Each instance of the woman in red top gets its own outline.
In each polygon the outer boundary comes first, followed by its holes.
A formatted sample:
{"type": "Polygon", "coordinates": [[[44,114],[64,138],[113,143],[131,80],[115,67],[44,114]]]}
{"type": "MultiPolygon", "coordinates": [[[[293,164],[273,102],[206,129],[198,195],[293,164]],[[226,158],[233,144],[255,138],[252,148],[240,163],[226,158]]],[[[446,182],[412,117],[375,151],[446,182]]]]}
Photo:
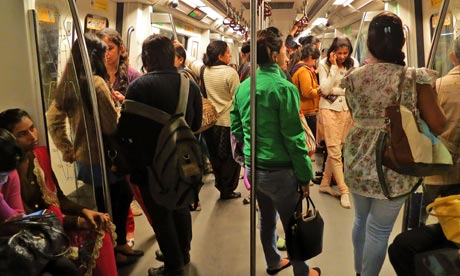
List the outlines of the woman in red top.
{"type": "Polygon", "coordinates": [[[45,209],[56,213],[62,224],[66,233],[71,238],[71,253],[67,257],[77,264],[80,275],[117,275],[117,271],[111,234],[113,227],[108,214],[101,213],[82,206],[72,201],[64,195],[51,168],[50,156],[46,147],[38,146],[38,132],[28,113],[20,109],[10,109],[0,113],[0,127],[9,130],[15,137],[25,157],[18,167],[18,171],[21,182],[21,194],[26,214],[45,209]]]}

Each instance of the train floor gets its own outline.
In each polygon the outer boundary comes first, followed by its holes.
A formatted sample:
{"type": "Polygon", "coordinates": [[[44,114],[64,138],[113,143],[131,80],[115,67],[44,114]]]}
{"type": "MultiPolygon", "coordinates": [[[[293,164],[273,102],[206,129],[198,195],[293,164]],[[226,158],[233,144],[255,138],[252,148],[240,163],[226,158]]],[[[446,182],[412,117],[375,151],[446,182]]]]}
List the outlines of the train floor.
{"type": "MultiPolygon", "coordinates": [[[[250,275],[250,205],[243,205],[242,198],[224,201],[219,200],[219,192],[214,186],[214,176],[210,174],[205,177],[205,183],[200,194],[202,210],[192,212],[193,236],[191,248],[191,263],[187,266],[186,275],[191,276],[242,276],[250,275]]],[[[351,235],[354,215],[353,204],[351,209],[345,209],[340,206],[339,200],[328,195],[319,193],[318,185],[313,185],[310,190],[312,198],[321,214],[325,223],[323,251],[319,256],[309,260],[310,267],[320,267],[324,276],[355,276],[351,235]]],[[[119,276],[145,276],[149,267],[157,267],[163,264],[155,259],[155,252],[158,248],[154,233],[145,216],[146,215],[135,217],[135,249],[141,249],[145,251],[145,255],[139,259],[137,263],[119,269],[119,276]]],[[[267,275],[264,256],[257,229],[256,234],[256,275],[267,275]]],[[[379,276],[393,276],[395,273],[387,257],[379,276]]],[[[403,210],[401,211],[390,237],[390,243],[401,230],[403,210]]],[[[249,195],[241,179],[237,190],[244,196],[249,195]]],[[[292,268],[288,268],[277,274],[281,276],[293,275],[292,268]]],[[[316,156],[317,161],[312,164],[317,168],[321,157],[316,156]]],[[[282,227],[278,223],[278,231],[282,236],[282,227]]],[[[286,251],[281,251],[283,257],[287,256],[286,251]]]]}

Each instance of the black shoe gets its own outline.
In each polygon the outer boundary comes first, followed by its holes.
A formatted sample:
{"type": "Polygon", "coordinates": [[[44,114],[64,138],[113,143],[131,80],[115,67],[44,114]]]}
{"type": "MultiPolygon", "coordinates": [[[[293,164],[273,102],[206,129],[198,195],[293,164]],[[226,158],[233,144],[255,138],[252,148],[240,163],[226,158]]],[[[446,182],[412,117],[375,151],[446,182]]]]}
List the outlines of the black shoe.
{"type": "Polygon", "coordinates": [[[140,250],[134,250],[134,249],[130,252],[124,252],[120,250],[115,249],[115,252],[118,253],[128,256],[140,257],[144,255],[144,251],[140,250]]]}
{"type": "Polygon", "coordinates": [[[322,180],[322,176],[320,177],[316,177],[311,180],[313,183],[319,185],[320,184],[322,180]]]}
{"type": "Polygon", "coordinates": [[[228,194],[221,194],[220,199],[225,200],[240,198],[241,197],[241,193],[239,192],[232,192],[228,194]]]}
{"type": "MultiPolygon", "coordinates": [[[[159,262],[163,262],[165,261],[164,256],[161,250],[159,249],[158,248],[155,252],[156,260],[161,261],[159,262]]],[[[186,265],[190,263],[190,255],[189,255],[185,257],[184,258],[184,265],[186,265]]]]}
{"type": "Polygon", "coordinates": [[[161,250],[159,249],[155,251],[156,260],[161,261],[159,262],[164,262],[164,256],[161,250]]]}
{"type": "Polygon", "coordinates": [[[243,204],[246,205],[251,203],[251,201],[250,197],[245,198],[243,200],[243,204]]]}
{"type": "Polygon", "coordinates": [[[164,266],[161,266],[157,268],[151,267],[148,270],[148,276],[183,276],[184,274],[184,273],[183,269],[176,271],[170,271],[166,270],[164,266]]]}
{"type": "Polygon", "coordinates": [[[120,257],[116,258],[116,263],[117,267],[121,267],[125,266],[130,265],[136,262],[139,259],[135,256],[131,255],[126,255],[119,253],[119,255],[120,257]],[[123,257],[125,257],[120,259],[121,256],[123,257]]]}

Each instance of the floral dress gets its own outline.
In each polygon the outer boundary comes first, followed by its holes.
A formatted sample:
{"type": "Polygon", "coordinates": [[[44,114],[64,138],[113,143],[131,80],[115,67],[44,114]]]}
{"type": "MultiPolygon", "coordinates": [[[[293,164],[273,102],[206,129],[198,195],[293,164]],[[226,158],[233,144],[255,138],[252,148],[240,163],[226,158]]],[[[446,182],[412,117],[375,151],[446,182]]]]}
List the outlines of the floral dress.
{"type": "MultiPolygon", "coordinates": [[[[345,181],[349,186],[350,192],[368,197],[382,199],[386,199],[381,188],[376,169],[376,145],[378,137],[384,126],[385,108],[391,103],[396,101],[396,95],[401,79],[403,79],[401,103],[412,110],[416,105],[412,95],[415,83],[433,85],[437,75],[436,71],[422,68],[417,69],[408,68],[403,77],[404,66],[388,63],[378,63],[376,64],[369,64],[351,71],[347,75],[341,82],[341,86],[346,89],[345,95],[355,123],[347,136],[344,151],[344,161],[345,181]],[[414,69],[417,78],[413,81],[414,69]]],[[[395,196],[407,193],[420,178],[399,174],[383,166],[386,181],[389,185],[390,195],[395,196]]]]}

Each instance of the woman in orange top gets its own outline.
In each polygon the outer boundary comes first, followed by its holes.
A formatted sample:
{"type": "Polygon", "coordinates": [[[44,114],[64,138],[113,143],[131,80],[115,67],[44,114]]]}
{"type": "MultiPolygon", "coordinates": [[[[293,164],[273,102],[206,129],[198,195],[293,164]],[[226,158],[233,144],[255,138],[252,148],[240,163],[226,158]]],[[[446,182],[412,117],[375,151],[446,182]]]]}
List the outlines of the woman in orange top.
{"type": "Polygon", "coordinates": [[[305,117],[307,123],[314,135],[316,135],[316,117],[319,107],[319,94],[320,88],[314,68],[317,60],[320,56],[320,53],[317,47],[313,44],[309,44],[302,48],[301,53],[301,60],[291,69],[292,81],[299,90],[300,96],[300,108],[305,117]]]}

